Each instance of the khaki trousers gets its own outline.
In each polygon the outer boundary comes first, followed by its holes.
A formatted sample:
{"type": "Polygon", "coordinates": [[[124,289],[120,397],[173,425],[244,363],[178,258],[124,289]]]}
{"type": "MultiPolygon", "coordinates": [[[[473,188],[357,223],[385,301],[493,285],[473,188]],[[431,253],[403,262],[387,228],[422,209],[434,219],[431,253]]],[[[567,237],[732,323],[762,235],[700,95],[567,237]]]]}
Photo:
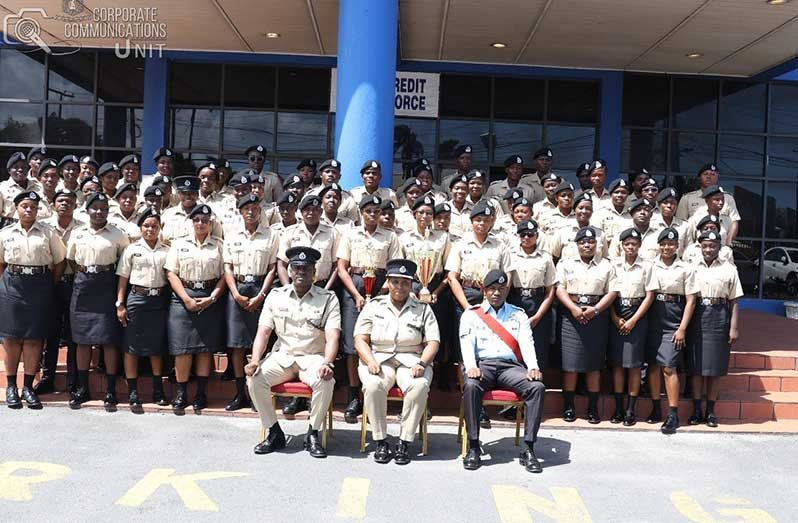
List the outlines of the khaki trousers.
{"type": "Polygon", "coordinates": [[[400,436],[403,441],[413,442],[422,416],[426,415],[426,408],[429,390],[433,375],[432,369],[427,367],[423,375],[417,379],[412,376],[410,367],[406,367],[394,358],[390,358],[381,364],[381,372],[377,375],[372,375],[365,364],[359,365],[358,372],[364,390],[364,401],[367,413],[372,429],[372,437],[374,441],[385,439],[387,435],[387,393],[395,384],[401,389],[404,395],[400,436]]]}
{"type": "Polygon", "coordinates": [[[303,356],[303,363],[307,363],[306,368],[302,369],[295,361],[290,367],[284,367],[273,357],[266,358],[261,364],[256,374],[248,379],[248,386],[251,399],[257,409],[264,429],[268,429],[276,423],[277,419],[271,397],[271,387],[280,384],[298,379],[312,388],[312,392],[309,421],[313,430],[323,430],[325,416],[332,400],[335,381],[334,379],[324,380],[318,377],[318,369],[323,363],[323,357],[303,356]]]}

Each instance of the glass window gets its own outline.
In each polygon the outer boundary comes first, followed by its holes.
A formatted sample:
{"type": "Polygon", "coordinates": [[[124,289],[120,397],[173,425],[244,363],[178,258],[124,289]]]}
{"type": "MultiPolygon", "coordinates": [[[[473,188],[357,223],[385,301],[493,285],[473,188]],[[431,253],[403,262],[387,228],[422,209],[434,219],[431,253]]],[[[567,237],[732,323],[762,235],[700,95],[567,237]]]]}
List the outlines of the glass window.
{"type": "Polygon", "coordinates": [[[798,184],[790,182],[769,182],[766,209],[767,216],[766,221],[766,236],[771,238],[798,239],[798,184]]]}
{"type": "Polygon", "coordinates": [[[274,108],[275,82],[275,69],[271,67],[240,65],[229,65],[225,67],[224,96],[224,104],[228,107],[269,108],[274,108]]]}
{"type": "Polygon", "coordinates": [[[223,142],[225,150],[234,151],[238,154],[243,154],[244,149],[252,145],[262,145],[270,151],[274,148],[274,113],[269,111],[224,110],[224,127],[223,142]]]}
{"type": "Polygon", "coordinates": [[[216,156],[216,153],[202,152],[181,152],[177,151],[174,160],[176,176],[185,175],[195,175],[198,167],[205,162],[206,162],[209,157],[216,156]]]}
{"type": "Polygon", "coordinates": [[[141,146],[143,120],[143,109],[130,107],[97,105],[97,135],[95,141],[95,146],[104,147],[137,148],[141,146]]]}
{"type": "Polygon", "coordinates": [[[541,79],[511,78],[497,77],[494,81],[494,107],[493,114],[494,118],[516,120],[533,120],[542,121],[545,95],[545,80],[541,79]]]}
{"type": "Polygon", "coordinates": [[[110,150],[96,149],[93,156],[101,165],[106,162],[113,161],[118,162],[124,157],[129,154],[141,154],[141,150],[110,150]]]}
{"type": "Polygon", "coordinates": [[[763,279],[763,297],[773,299],[794,299],[798,292],[798,247],[798,243],[792,243],[782,240],[773,242],[766,242],[762,265],[763,279]]]}
{"type": "Polygon", "coordinates": [[[394,132],[393,155],[396,159],[408,160],[426,157],[430,159],[434,159],[435,145],[435,135],[436,121],[432,119],[401,118],[397,117],[394,123],[394,132]]]}
{"type": "Polygon", "coordinates": [[[43,51],[29,52],[23,52],[12,49],[0,49],[0,98],[13,98],[35,100],[43,100],[45,80],[45,55],[43,51]]]}
{"type": "Polygon", "coordinates": [[[202,149],[214,151],[219,149],[220,111],[215,109],[179,108],[173,108],[170,112],[172,147],[185,150],[196,149],[202,149]]]}
{"type": "Polygon", "coordinates": [[[675,123],[675,127],[691,129],[716,129],[716,121],[718,85],[717,81],[691,78],[675,78],[673,85],[673,111],[675,123]]]}
{"type": "MultiPolygon", "coordinates": [[[[545,131],[545,144],[554,151],[554,156],[552,168],[559,171],[574,172],[579,163],[591,161],[595,156],[595,128],[591,127],[548,125],[545,131]]],[[[615,170],[617,166],[611,166],[609,170],[615,170]]]]}
{"type": "Polygon", "coordinates": [[[483,162],[487,161],[487,157],[489,129],[489,122],[485,121],[461,120],[440,120],[439,140],[438,151],[439,158],[446,160],[453,160],[454,149],[460,145],[471,145],[472,149],[472,157],[475,162],[483,162]]]}
{"type": "Polygon", "coordinates": [[[440,78],[440,109],[439,116],[444,117],[448,116],[459,117],[482,117],[486,118],[490,117],[491,77],[449,75],[443,74],[440,78]]]}
{"type": "Polygon", "coordinates": [[[723,173],[734,175],[757,176],[764,176],[764,138],[756,136],[728,135],[721,135],[719,151],[719,170],[723,173]]]}
{"type": "Polygon", "coordinates": [[[212,64],[171,63],[169,67],[170,73],[170,103],[174,104],[197,105],[206,105],[217,106],[221,104],[221,82],[222,74],[221,65],[212,64]]]}
{"type": "Polygon", "coordinates": [[[775,178],[796,180],[798,177],[798,138],[790,138],[772,137],[768,139],[768,163],[767,174],[768,178],[775,178]]]}
{"type": "Polygon", "coordinates": [[[762,243],[760,241],[736,240],[733,247],[733,254],[734,260],[745,296],[750,297],[756,297],[758,294],[759,282],[759,267],[760,251],[762,243]]]}
{"type": "Polygon", "coordinates": [[[277,161],[277,173],[284,179],[293,174],[296,173],[296,166],[300,160],[298,159],[281,159],[277,161]]]}
{"type": "Polygon", "coordinates": [[[48,99],[61,102],[92,101],[94,92],[95,52],[78,52],[73,54],[61,55],[50,55],[49,62],[48,89],[48,99]]]}
{"type": "Polygon", "coordinates": [[[666,76],[626,75],[624,79],[623,110],[623,125],[663,128],[668,127],[669,85],[671,80],[666,76]]]}
{"type": "Polygon", "coordinates": [[[767,85],[763,83],[752,84],[744,82],[726,81],[722,83],[721,129],[751,132],[764,132],[767,98],[767,85]]]}
{"type": "Polygon", "coordinates": [[[775,83],[771,87],[771,105],[769,123],[771,132],[787,134],[798,134],[798,85],[775,83]]]}
{"type": "Polygon", "coordinates": [[[494,122],[493,128],[495,137],[494,150],[494,163],[503,164],[504,160],[508,157],[515,154],[521,155],[527,164],[531,166],[533,153],[542,146],[542,124],[515,123],[505,122],[494,122]]]}
{"type": "Polygon", "coordinates": [[[278,109],[294,109],[324,111],[329,111],[330,83],[330,69],[295,68],[279,68],[278,109]]]}
{"type": "Polygon", "coordinates": [[[739,226],[738,236],[743,237],[759,237],[761,234],[761,224],[763,184],[759,181],[749,180],[729,179],[721,175],[720,183],[723,188],[734,196],[738,210],[741,216],[741,220],[739,226]]]}
{"type": "Polygon", "coordinates": [[[131,56],[124,59],[118,58],[115,53],[101,52],[99,56],[98,91],[98,102],[113,102],[137,104],[143,102],[144,80],[144,59],[131,56]]]}
{"type": "Polygon", "coordinates": [[[715,160],[715,143],[716,137],[714,134],[698,133],[678,133],[674,132],[670,134],[672,138],[671,147],[671,158],[670,171],[674,172],[689,173],[695,173],[702,165],[715,160]]]}
{"type": "Polygon", "coordinates": [[[667,134],[663,132],[633,129],[623,129],[621,140],[622,149],[621,154],[621,164],[620,171],[625,172],[631,172],[641,168],[656,172],[663,172],[667,170],[667,134]]]}
{"type": "Polygon", "coordinates": [[[41,143],[42,139],[42,104],[14,103],[6,102],[0,104],[0,142],[17,143],[41,143]]]}
{"type": "Polygon", "coordinates": [[[327,136],[328,114],[324,114],[279,112],[278,116],[277,133],[277,151],[290,153],[327,154],[327,136]]]}
{"type": "MultiPolygon", "coordinates": [[[[248,160],[242,155],[243,151],[231,151],[233,150],[223,153],[224,158],[230,161],[231,167],[234,173],[236,173],[249,168],[248,160]]],[[[270,158],[267,157],[264,164],[264,170],[271,170],[271,165],[270,158]]]]}
{"type": "Polygon", "coordinates": [[[46,134],[45,143],[49,145],[66,145],[91,146],[93,130],[93,114],[94,106],[88,105],[47,104],[46,134]]]}
{"type": "Polygon", "coordinates": [[[598,86],[596,82],[580,81],[565,81],[553,80],[549,82],[547,120],[572,123],[596,123],[598,119],[598,86]]]}

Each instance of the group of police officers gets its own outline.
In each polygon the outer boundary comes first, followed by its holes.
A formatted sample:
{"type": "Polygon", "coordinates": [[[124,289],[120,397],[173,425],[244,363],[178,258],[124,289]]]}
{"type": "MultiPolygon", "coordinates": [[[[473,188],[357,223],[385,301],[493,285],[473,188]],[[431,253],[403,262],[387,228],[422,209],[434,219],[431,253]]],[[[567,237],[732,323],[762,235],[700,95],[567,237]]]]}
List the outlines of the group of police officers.
{"type": "Polygon", "coordinates": [[[10,178],[0,184],[0,273],[0,331],[6,355],[8,408],[42,408],[38,394],[52,392],[59,348],[67,345],[69,405],[78,410],[88,399],[92,350],[99,350],[107,382],[104,405],[115,411],[117,375],[124,371],[131,409],[142,410],[137,381],[141,357],[149,359],[154,403],[169,405],[163,386],[164,374],[174,373],[173,410],[205,409],[213,352],[227,351],[225,378],[236,382],[236,394],[225,409],[256,408],[266,434],[254,451],[260,455],[283,448],[286,442],[271,401],[271,387],[300,380],[312,390],[311,402],[296,396],[283,409],[284,414],[311,411],[305,447],[314,458],[327,456],[319,436],[332,398],[336,363],[346,367],[348,402],[344,419],[354,424],[366,409],[375,444],[374,461],[409,463],[409,447],[424,416],[435,364],[443,388],[456,369],[463,395],[467,443],[463,464],[469,471],[480,467],[479,428],[491,426],[482,404],[484,393],[498,389],[512,392],[524,405],[526,446],[519,460],[530,473],[543,470],[533,451],[545,393],[542,370],[563,370],[564,421],[576,420],[574,397],[579,374],[583,374],[588,396],[587,421],[597,424],[600,371],[610,366],[616,407],[611,422],[634,426],[644,368],[654,403],[647,422],[663,422],[659,396],[664,380],[668,410],[660,430],[668,435],[678,429],[679,369],[690,377],[694,411],[687,423],[715,426],[719,378],[727,373],[730,347],[737,337],[737,299],[743,294],[730,249],[741,220],[733,197],[719,185],[717,166],[708,163],[697,172],[699,189],[680,196],[673,188],[661,188],[645,169],[606,185],[607,164],[599,159],[578,166],[579,190],[551,171],[553,151],[543,147],[533,155],[533,172],[525,173],[524,159],[515,154],[504,161],[506,178],[488,184],[486,172],[472,168],[471,146],[461,145],[454,152],[455,166],[436,186],[430,162],[420,159],[398,191],[379,186],[383,173],[378,161],[367,160],[359,170],[364,184],[347,191],[339,185],[341,162],[303,160],[286,179],[263,169],[267,150],[256,144],[245,151],[250,167],[234,174],[228,161],[210,158],[192,174],[175,176],[174,151],[165,147],[155,152],[156,174],[143,178],[137,155],[99,165],[91,156],[51,159],[45,146],[13,154],[6,164],[10,178]],[[394,448],[389,445],[386,426],[388,396],[403,398],[400,435],[394,448]],[[15,373],[22,359],[25,381],[20,394],[15,373]],[[193,401],[187,397],[191,375],[196,385],[193,401]]]}

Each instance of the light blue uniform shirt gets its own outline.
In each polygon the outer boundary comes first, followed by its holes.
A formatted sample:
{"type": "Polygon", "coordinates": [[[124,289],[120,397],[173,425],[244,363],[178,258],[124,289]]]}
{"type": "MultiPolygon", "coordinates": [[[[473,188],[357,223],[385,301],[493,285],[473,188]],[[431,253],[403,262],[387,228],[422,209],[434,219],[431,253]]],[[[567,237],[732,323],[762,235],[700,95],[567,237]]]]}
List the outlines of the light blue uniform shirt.
{"type": "MultiPolygon", "coordinates": [[[[478,359],[504,359],[512,361],[517,361],[512,349],[496,334],[488,326],[477,314],[473,307],[466,310],[461,317],[459,333],[463,363],[465,369],[476,368],[478,359]]],[[[525,365],[529,369],[538,369],[533,336],[529,321],[524,310],[506,302],[497,312],[486,300],[477,307],[482,308],[486,313],[494,317],[518,342],[525,365]]]]}

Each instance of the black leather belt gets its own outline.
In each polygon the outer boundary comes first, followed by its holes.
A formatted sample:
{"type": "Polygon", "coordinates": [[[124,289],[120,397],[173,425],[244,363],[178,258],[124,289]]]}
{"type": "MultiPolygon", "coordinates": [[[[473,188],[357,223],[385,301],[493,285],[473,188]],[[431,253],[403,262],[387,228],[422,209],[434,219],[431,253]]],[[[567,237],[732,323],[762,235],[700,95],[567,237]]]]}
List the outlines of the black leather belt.
{"type": "Polygon", "coordinates": [[[702,297],[699,301],[702,306],[722,305],[726,305],[728,303],[728,299],[724,298],[718,298],[702,297]]]}
{"type": "Polygon", "coordinates": [[[153,288],[135,285],[131,285],[131,292],[138,295],[145,296],[161,296],[165,294],[167,290],[167,287],[155,287],[153,288]]]}
{"type": "Polygon", "coordinates": [[[534,297],[541,296],[545,294],[545,287],[538,287],[536,288],[520,288],[518,289],[520,293],[521,297],[534,297]]]}
{"type": "Polygon", "coordinates": [[[49,271],[49,267],[45,265],[40,266],[36,265],[22,265],[10,264],[6,266],[6,271],[14,275],[21,275],[25,276],[40,275],[47,273],[49,271]]]}
{"type": "Polygon", "coordinates": [[[643,302],[644,298],[642,297],[638,297],[628,298],[618,297],[617,299],[621,306],[625,307],[638,306],[643,302]]]}
{"type": "Polygon", "coordinates": [[[183,280],[181,277],[181,282],[185,288],[188,288],[192,290],[210,290],[214,288],[218,280],[213,279],[209,280],[197,280],[193,281],[183,280]]]}
{"type": "Polygon", "coordinates": [[[600,301],[603,296],[597,295],[575,294],[569,294],[569,296],[575,304],[582,306],[591,306],[596,304],[600,301]]]}
{"type": "Polygon", "coordinates": [[[683,295],[676,294],[658,293],[656,296],[656,300],[662,302],[666,302],[681,303],[684,299],[683,295]]]}
{"type": "Polygon", "coordinates": [[[244,275],[234,275],[235,281],[239,283],[262,283],[265,279],[265,275],[259,275],[248,274],[244,275]]]}
{"type": "Polygon", "coordinates": [[[90,265],[86,266],[82,265],[77,265],[75,270],[88,274],[94,274],[111,271],[114,269],[115,265],[113,264],[106,265],[90,265]]]}
{"type": "MultiPolygon", "coordinates": [[[[351,267],[348,273],[355,275],[363,275],[368,270],[363,267],[351,267]]],[[[372,269],[372,270],[376,276],[380,276],[385,274],[385,269],[376,268],[378,269],[372,269]]]]}

